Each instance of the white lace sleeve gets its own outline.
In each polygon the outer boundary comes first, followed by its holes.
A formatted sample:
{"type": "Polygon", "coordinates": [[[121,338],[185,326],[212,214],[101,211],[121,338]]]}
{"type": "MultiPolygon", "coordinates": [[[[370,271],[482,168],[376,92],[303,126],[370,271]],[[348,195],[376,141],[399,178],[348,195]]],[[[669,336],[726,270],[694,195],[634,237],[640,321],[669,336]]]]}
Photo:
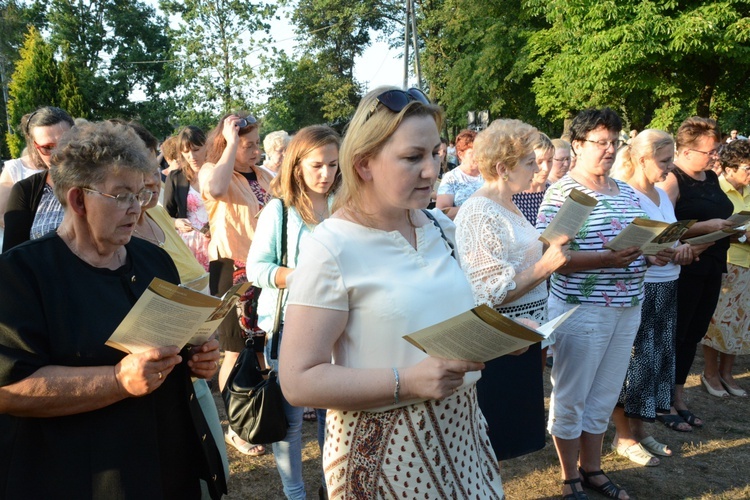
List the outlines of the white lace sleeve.
{"type": "Polygon", "coordinates": [[[502,304],[508,291],[515,289],[515,266],[509,254],[515,238],[512,225],[498,209],[495,203],[483,197],[474,197],[465,202],[455,219],[457,247],[465,274],[472,288],[476,305],[486,304],[492,307],[502,304]]]}

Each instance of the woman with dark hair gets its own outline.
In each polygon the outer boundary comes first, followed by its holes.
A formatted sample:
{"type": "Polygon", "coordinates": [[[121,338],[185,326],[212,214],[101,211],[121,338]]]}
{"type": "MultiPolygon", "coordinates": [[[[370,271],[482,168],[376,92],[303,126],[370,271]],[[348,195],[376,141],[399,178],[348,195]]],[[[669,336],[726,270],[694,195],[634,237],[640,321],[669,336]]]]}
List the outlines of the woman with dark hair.
{"type": "Polygon", "coordinates": [[[578,159],[576,168],[548,188],[539,211],[537,229],[544,230],[553,219],[570,192],[575,189],[597,199],[598,203],[570,244],[570,260],[552,275],[548,311],[552,318],[577,307],[565,323],[555,331],[555,343],[551,346],[555,360],[551,371],[552,391],[547,429],[553,437],[562,469],[564,498],[580,500],[586,498],[580,483],[609,497],[622,500],[629,498],[626,492],[614,484],[601,469],[601,453],[603,437],[623,383],[634,338],[640,323],[646,262],[637,246],[614,252],[603,246],[619,234],[635,217],[645,217],[634,190],[624,182],[613,180],[609,176],[620,143],[619,136],[622,126],[619,116],[609,108],[584,110],[575,117],[570,126],[572,147],[578,159]]]}
{"type": "MultiPolygon", "coordinates": [[[[258,123],[253,116],[242,112],[223,116],[217,125],[209,134],[206,161],[198,174],[201,193],[208,214],[211,237],[208,250],[210,260],[211,294],[221,295],[235,283],[246,281],[245,260],[249,252],[257,223],[257,215],[270,198],[269,188],[272,177],[268,171],[255,165],[260,157],[258,123]]],[[[225,353],[219,376],[219,388],[223,389],[230,372],[245,345],[245,335],[235,311],[231,311],[219,328],[219,340],[225,353]]],[[[249,455],[259,455],[265,453],[265,447],[245,442],[230,428],[224,439],[242,453],[249,455]]]]}
{"type": "Polygon", "coordinates": [[[179,169],[170,172],[164,185],[164,207],[174,220],[175,227],[198,261],[207,271],[209,267],[208,246],[209,241],[208,230],[208,215],[200,192],[199,173],[201,167],[205,161],[206,136],[200,128],[193,126],[187,126],[179,134],[177,138],[179,169]]]}
{"type": "Polygon", "coordinates": [[[26,142],[27,156],[5,162],[0,178],[0,218],[5,229],[3,240],[3,252],[27,240],[37,238],[58,227],[63,217],[62,207],[54,195],[52,180],[48,173],[51,162],[52,151],[62,137],[74,124],[73,119],[63,110],[57,107],[45,106],[24,117],[21,124],[26,142]]]}
{"type": "MultiPolygon", "coordinates": [[[[677,220],[698,220],[685,234],[684,239],[732,227],[726,220],[733,212],[733,204],[721,188],[718,177],[710,168],[720,150],[720,133],[714,119],[692,117],[685,120],[679,127],[676,138],[675,168],[659,186],[666,192],[674,206],[677,220]]],[[[678,283],[678,310],[676,332],[676,352],[675,389],[671,412],[658,417],[666,426],[675,430],[682,430],[680,423],[685,422],[693,427],[703,427],[703,421],[688,409],[684,393],[684,386],[694,358],[697,346],[705,334],[716,307],[721,289],[722,274],[726,272],[727,251],[731,242],[728,237],[693,250],[700,257],[690,264],[682,266],[678,283]]]]}
{"type": "MultiPolygon", "coordinates": [[[[720,297],[706,334],[702,341],[704,357],[704,367],[703,380],[707,390],[714,396],[725,397],[730,396],[747,397],[747,392],[739,386],[732,373],[735,356],[750,354],[750,244],[747,242],[747,230],[745,235],[732,237],[728,252],[727,271],[723,274],[720,297]]],[[[750,210],[750,142],[746,139],[736,139],[723,147],[719,159],[723,173],[719,179],[719,184],[734,206],[734,213],[750,210]]]]}
{"type": "MultiPolygon", "coordinates": [[[[287,146],[279,174],[272,183],[272,191],[277,198],[270,201],[259,217],[254,240],[247,259],[247,279],[264,290],[258,301],[258,327],[269,332],[274,324],[278,294],[285,292],[288,276],[295,270],[302,246],[318,225],[329,216],[334,192],[340,183],[338,171],[339,135],[328,126],[317,125],[303,128],[295,134],[287,146]],[[282,234],[286,230],[286,249],[281,248],[282,234]],[[286,265],[282,266],[281,255],[285,249],[287,257],[286,265]],[[286,228],[282,227],[283,213],[287,209],[286,228]]],[[[289,427],[285,439],[273,444],[273,452],[286,497],[290,499],[305,498],[305,488],[302,476],[302,436],[303,408],[292,406],[284,399],[284,407],[289,427]]],[[[279,362],[271,356],[271,337],[266,342],[266,363],[278,373],[279,362]]],[[[325,410],[321,410],[318,421],[319,431],[325,432],[325,410]]],[[[284,300],[281,312],[281,324],[286,306],[284,300]]]]}
{"type": "Polygon", "coordinates": [[[456,152],[460,162],[459,166],[444,174],[437,192],[436,207],[444,211],[450,219],[454,219],[462,203],[484,184],[484,180],[481,175],[474,160],[473,143],[477,133],[473,130],[466,129],[460,132],[456,138],[456,152]]]}

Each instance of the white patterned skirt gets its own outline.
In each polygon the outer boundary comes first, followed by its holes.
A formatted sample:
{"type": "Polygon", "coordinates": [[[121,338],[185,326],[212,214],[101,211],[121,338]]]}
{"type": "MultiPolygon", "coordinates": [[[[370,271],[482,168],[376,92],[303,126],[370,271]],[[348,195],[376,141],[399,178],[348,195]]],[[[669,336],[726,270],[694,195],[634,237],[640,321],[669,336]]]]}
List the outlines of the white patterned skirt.
{"type": "Polygon", "coordinates": [[[487,432],[487,424],[477,404],[475,385],[471,385],[442,400],[431,400],[383,412],[349,411],[328,411],[323,461],[329,499],[411,498],[500,499],[504,498],[498,463],[491,448],[487,432]]]}
{"type": "Polygon", "coordinates": [[[723,275],[721,291],[717,305],[706,334],[702,341],[703,345],[709,346],[722,353],[733,355],[743,355],[750,354],[750,269],[727,263],[728,272],[723,275]]]}

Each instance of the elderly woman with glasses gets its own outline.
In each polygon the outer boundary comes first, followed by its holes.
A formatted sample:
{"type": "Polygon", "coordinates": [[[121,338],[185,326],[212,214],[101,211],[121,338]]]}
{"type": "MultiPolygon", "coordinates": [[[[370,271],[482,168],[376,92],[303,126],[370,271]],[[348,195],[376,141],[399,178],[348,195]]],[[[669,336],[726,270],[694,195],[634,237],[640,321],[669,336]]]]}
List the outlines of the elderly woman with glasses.
{"type": "Polygon", "coordinates": [[[609,497],[624,500],[630,497],[601,471],[601,452],[603,437],[623,383],[634,338],[639,327],[646,261],[637,246],[618,251],[606,250],[605,245],[616,236],[636,217],[645,217],[636,193],[630,186],[609,176],[620,143],[619,138],[622,122],[615,112],[608,108],[583,110],[572,121],[570,131],[573,150],[578,158],[576,167],[548,189],[539,211],[537,229],[543,230],[552,221],[571,190],[576,189],[597,199],[598,203],[570,243],[571,259],[552,275],[548,314],[555,317],[577,306],[567,322],[555,331],[556,341],[552,348],[555,361],[551,372],[552,390],[548,429],[553,438],[562,468],[564,498],[580,500],[586,498],[580,483],[609,497]]]}
{"type": "Polygon", "coordinates": [[[446,241],[453,235],[454,224],[439,211],[425,212],[439,168],[441,108],[431,104],[421,91],[380,87],[363,97],[343,141],[339,158],[342,179],[333,214],[314,229],[299,257],[296,269],[286,277],[289,293],[279,362],[281,387],[291,405],[329,408],[323,457],[329,498],[370,498],[374,496],[406,498],[504,498],[498,465],[488,439],[485,420],[477,404],[476,385],[483,363],[433,358],[407,342],[401,337],[464,312],[475,306],[472,291],[446,241]]]}
{"type": "Polygon", "coordinates": [[[563,139],[554,139],[551,141],[554,148],[554,151],[547,180],[548,184],[553,184],[562,178],[571,168],[572,163],[571,150],[571,146],[569,142],[563,139]]]}
{"type": "Polygon", "coordinates": [[[5,228],[4,239],[0,228],[0,235],[4,251],[28,240],[37,238],[58,227],[62,219],[62,209],[53,192],[53,184],[48,172],[51,162],[52,151],[63,135],[73,126],[74,122],[67,112],[57,107],[45,106],[24,117],[21,124],[24,134],[28,153],[20,158],[5,162],[0,178],[0,226],[5,228]]]}
{"type": "Polygon", "coordinates": [[[139,137],[126,125],[105,122],[79,124],[62,138],[51,159],[55,193],[66,211],[59,230],[19,246],[0,256],[0,371],[0,414],[13,415],[14,438],[3,451],[9,457],[1,480],[4,498],[51,498],[63,495],[78,498],[200,498],[200,478],[206,480],[213,499],[227,491],[217,448],[195,399],[190,376],[209,379],[215,374],[219,356],[217,340],[183,351],[174,346],[151,349],[139,354],[126,354],[104,344],[155,276],[176,284],[180,278],[170,256],[154,245],[131,237],[142,206],[151,199],[151,193],[144,189],[144,177],[153,169],[153,161],[139,137]]]}
{"type": "MultiPolygon", "coordinates": [[[[211,294],[222,295],[234,284],[246,280],[245,263],[255,232],[258,213],[270,199],[270,182],[273,178],[271,173],[256,165],[260,157],[259,142],[259,125],[253,116],[241,112],[224,116],[208,135],[206,160],[198,174],[200,189],[208,216],[211,237],[208,248],[211,294]]],[[[219,339],[225,354],[219,375],[219,388],[223,389],[230,372],[245,345],[245,333],[241,328],[235,311],[233,309],[219,328],[219,339]]],[[[241,438],[230,428],[224,440],[243,454],[256,456],[266,453],[262,445],[252,445],[241,438]]],[[[256,348],[262,359],[263,342],[258,342],[256,348]]]]}
{"type": "MultiPolygon", "coordinates": [[[[718,176],[710,168],[719,151],[721,136],[715,120],[698,117],[692,117],[685,120],[678,129],[676,140],[675,168],[659,186],[667,193],[675,208],[675,215],[678,220],[698,220],[682,238],[685,239],[731,227],[726,219],[732,215],[734,206],[721,187],[718,176]]],[[[684,386],[694,358],[697,346],[706,332],[717,303],[721,289],[722,274],[727,272],[727,251],[731,242],[728,237],[711,244],[693,250],[700,257],[690,264],[682,266],[678,283],[678,311],[676,333],[675,391],[671,411],[659,418],[669,429],[680,430],[682,421],[694,427],[703,427],[703,421],[688,409],[684,395],[684,386]]],[[[707,388],[711,387],[702,376],[703,383],[707,388]]]]}
{"type": "MultiPolygon", "coordinates": [[[[739,386],[732,373],[736,356],[750,354],[750,244],[747,242],[747,231],[744,235],[732,237],[728,254],[727,271],[722,277],[722,291],[706,335],[702,341],[705,365],[703,377],[707,388],[711,386],[710,394],[723,398],[730,396],[747,397],[747,392],[739,386]]],[[[737,139],[724,146],[719,158],[723,171],[719,181],[721,188],[727,195],[734,206],[734,213],[750,210],[750,142],[746,139],[737,139]]]]}

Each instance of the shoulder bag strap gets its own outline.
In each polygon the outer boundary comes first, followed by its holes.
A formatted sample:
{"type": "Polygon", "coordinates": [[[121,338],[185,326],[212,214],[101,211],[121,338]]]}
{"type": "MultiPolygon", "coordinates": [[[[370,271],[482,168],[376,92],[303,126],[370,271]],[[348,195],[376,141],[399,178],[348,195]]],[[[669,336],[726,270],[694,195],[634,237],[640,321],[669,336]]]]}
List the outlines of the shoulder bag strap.
{"type": "MultiPolygon", "coordinates": [[[[284,299],[285,289],[279,289],[275,316],[274,321],[271,350],[270,355],[271,359],[278,359],[278,351],[281,333],[280,329],[282,310],[284,299]]],[[[282,204],[281,235],[281,258],[280,262],[281,266],[286,266],[287,262],[287,221],[288,209],[283,200],[281,200],[282,204]]]]}
{"type": "Polygon", "coordinates": [[[444,232],[442,227],[434,216],[430,211],[426,209],[422,209],[422,211],[432,222],[435,226],[439,229],[441,236],[447,244],[451,250],[451,256],[455,259],[456,257],[455,252],[455,248],[453,244],[447,237],[444,232]]]}

